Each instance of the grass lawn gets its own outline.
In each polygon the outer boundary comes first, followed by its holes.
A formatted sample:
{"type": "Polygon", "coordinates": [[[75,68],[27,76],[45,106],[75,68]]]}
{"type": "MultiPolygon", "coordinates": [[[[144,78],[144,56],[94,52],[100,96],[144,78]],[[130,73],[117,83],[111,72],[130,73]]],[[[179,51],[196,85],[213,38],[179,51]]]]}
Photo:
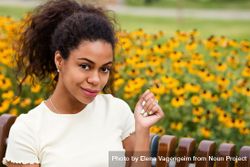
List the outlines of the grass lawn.
{"type": "Polygon", "coordinates": [[[6,6],[0,6],[0,16],[10,16],[16,19],[20,19],[24,14],[25,16],[25,13],[33,9],[31,8],[22,7],[6,6]]]}
{"type": "Polygon", "coordinates": [[[190,31],[195,28],[199,31],[202,37],[207,37],[211,35],[223,35],[231,38],[240,39],[246,39],[250,40],[250,33],[249,29],[250,25],[250,21],[230,20],[213,20],[191,19],[182,19],[178,20],[173,18],[153,17],[130,16],[128,15],[118,15],[118,19],[121,28],[126,30],[131,31],[135,30],[139,28],[143,28],[147,32],[152,33],[156,32],[160,30],[164,31],[166,35],[173,35],[176,30],[186,31],[190,31]]]}
{"type": "MultiPolygon", "coordinates": [[[[167,36],[173,35],[176,30],[186,31],[190,31],[195,28],[199,31],[202,37],[207,37],[211,35],[224,35],[231,38],[238,39],[246,39],[250,40],[250,33],[249,29],[250,25],[250,21],[228,20],[216,20],[188,19],[184,19],[178,20],[174,18],[155,17],[135,16],[117,14],[117,18],[120,28],[126,30],[131,31],[135,30],[139,28],[143,28],[146,32],[150,33],[154,33],[160,30],[164,31],[167,36]]],[[[0,6],[0,16],[10,16],[16,19],[20,19],[27,12],[31,10],[31,8],[17,7],[0,6]]]]}
{"type": "Polygon", "coordinates": [[[165,7],[169,8],[178,7],[193,8],[197,8],[216,9],[250,9],[250,0],[148,0],[152,2],[148,4],[143,3],[147,0],[126,0],[126,4],[129,5],[133,6],[137,6],[152,7],[152,6],[156,7],[160,7],[164,8],[165,7]]]}

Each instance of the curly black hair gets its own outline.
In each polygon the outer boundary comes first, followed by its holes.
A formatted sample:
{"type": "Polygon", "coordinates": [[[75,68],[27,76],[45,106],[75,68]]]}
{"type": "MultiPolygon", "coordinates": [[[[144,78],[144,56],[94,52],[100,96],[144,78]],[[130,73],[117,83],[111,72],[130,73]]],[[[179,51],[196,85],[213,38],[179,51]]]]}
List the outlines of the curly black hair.
{"type": "MultiPolygon", "coordinates": [[[[28,76],[31,76],[33,80],[37,77],[41,82],[49,78],[50,74],[55,74],[54,83],[56,83],[58,76],[56,67],[54,61],[54,55],[56,51],[59,51],[64,59],[67,59],[71,50],[76,48],[82,40],[92,41],[99,40],[103,40],[111,44],[114,51],[116,41],[115,34],[115,26],[116,22],[114,18],[109,15],[107,11],[101,8],[95,7],[92,5],[80,4],[72,0],[51,0],[46,3],[36,8],[25,21],[25,28],[20,38],[17,59],[17,76],[22,78],[19,84],[19,89],[21,93],[23,83],[28,76]]],[[[109,80],[103,91],[106,93],[112,93],[112,72],[109,80]]]]}

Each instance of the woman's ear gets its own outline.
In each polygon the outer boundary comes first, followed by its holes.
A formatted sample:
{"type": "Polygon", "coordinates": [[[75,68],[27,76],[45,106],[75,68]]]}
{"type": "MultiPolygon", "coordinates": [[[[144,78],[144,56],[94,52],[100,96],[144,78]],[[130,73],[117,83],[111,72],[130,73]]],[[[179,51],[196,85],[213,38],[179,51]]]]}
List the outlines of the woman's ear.
{"type": "Polygon", "coordinates": [[[60,51],[56,51],[55,53],[54,60],[57,70],[57,72],[61,72],[60,71],[62,68],[63,61],[63,57],[61,55],[60,51]]]}

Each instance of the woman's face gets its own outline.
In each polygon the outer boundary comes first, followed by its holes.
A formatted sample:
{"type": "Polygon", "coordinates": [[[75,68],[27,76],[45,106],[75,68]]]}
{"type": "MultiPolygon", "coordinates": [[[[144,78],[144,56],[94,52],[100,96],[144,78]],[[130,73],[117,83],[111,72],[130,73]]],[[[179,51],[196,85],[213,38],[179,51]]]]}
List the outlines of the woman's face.
{"type": "Polygon", "coordinates": [[[113,52],[111,44],[107,42],[100,40],[95,41],[87,41],[81,42],[77,48],[70,51],[69,57],[65,60],[61,58],[62,59],[55,57],[57,66],[60,70],[59,74],[59,78],[58,85],[59,83],[64,90],[65,88],[64,92],[67,93],[83,104],[87,104],[94,100],[95,96],[102,91],[104,87],[107,83],[110,75],[110,71],[112,67],[113,57],[113,52]]]}

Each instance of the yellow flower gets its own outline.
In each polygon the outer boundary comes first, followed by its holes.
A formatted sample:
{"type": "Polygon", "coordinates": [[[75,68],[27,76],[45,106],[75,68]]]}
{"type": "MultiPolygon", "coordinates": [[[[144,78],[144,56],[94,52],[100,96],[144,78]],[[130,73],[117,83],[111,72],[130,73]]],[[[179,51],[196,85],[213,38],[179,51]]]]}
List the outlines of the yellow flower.
{"type": "Polygon", "coordinates": [[[206,82],[210,82],[214,80],[215,78],[215,76],[209,73],[206,73],[205,76],[202,76],[202,80],[206,82]]]}
{"type": "Polygon", "coordinates": [[[211,52],[210,51],[210,55],[213,57],[220,57],[222,54],[216,50],[215,50],[211,52]]]}
{"type": "Polygon", "coordinates": [[[18,114],[18,110],[16,108],[12,108],[9,112],[10,114],[15,115],[17,116],[18,114]]]}
{"type": "Polygon", "coordinates": [[[39,98],[35,100],[34,103],[35,105],[39,105],[44,99],[43,98],[39,98]]]}
{"type": "Polygon", "coordinates": [[[226,64],[220,63],[218,63],[216,69],[219,71],[224,72],[227,68],[226,64]]]}
{"type": "Polygon", "coordinates": [[[20,97],[16,97],[16,99],[15,97],[12,103],[14,105],[18,105],[16,104],[20,103],[20,97]]]}
{"type": "Polygon", "coordinates": [[[10,105],[10,102],[8,100],[4,100],[0,105],[0,113],[6,112],[8,109],[10,105]]]}
{"type": "Polygon", "coordinates": [[[202,69],[198,71],[198,76],[201,78],[205,78],[206,77],[208,72],[204,69],[202,69]]]}
{"type": "Polygon", "coordinates": [[[181,97],[176,97],[172,98],[171,103],[171,105],[177,108],[181,107],[181,106],[185,105],[185,99],[184,98],[180,96],[181,97]]]}
{"type": "Polygon", "coordinates": [[[137,48],[136,50],[136,54],[141,56],[146,54],[146,50],[143,48],[137,48]]]}
{"type": "Polygon", "coordinates": [[[23,108],[24,108],[31,104],[31,99],[29,98],[25,98],[22,102],[21,100],[20,106],[23,108]]]}
{"type": "Polygon", "coordinates": [[[237,60],[235,56],[231,56],[227,58],[227,62],[229,65],[230,66],[233,68],[237,68],[238,64],[239,64],[239,60],[238,59],[237,60]]]}
{"type": "Polygon", "coordinates": [[[150,91],[156,95],[161,95],[165,93],[166,92],[164,87],[162,86],[158,83],[154,84],[154,86],[150,88],[150,91]]]}
{"type": "Polygon", "coordinates": [[[177,87],[173,89],[173,93],[177,96],[183,95],[185,93],[185,89],[182,87],[177,87]]]}
{"type": "Polygon", "coordinates": [[[173,89],[177,87],[178,87],[179,83],[179,81],[173,78],[169,77],[167,77],[163,78],[165,77],[161,78],[162,82],[165,83],[166,88],[169,89],[173,89]]]}
{"type": "Polygon", "coordinates": [[[165,134],[165,130],[162,126],[158,126],[154,125],[155,126],[150,127],[150,133],[155,134],[161,135],[160,136],[165,134]]]}
{"type": "Polygon", "coordinates": [[[225,100],[232,96],[232,91],[228,90],[225,90],[225,91],[221,93],[221,98],[225,99],[225,100]]]}
{"type": "Polygon", "coordinates": [[[216,107],[215,110],[218,115],[223,115],[225,111],[220,107],[216,107]]]}
{"type": "Polygon", "coordinates": [[[186,32],[182,32],[178,30],[176,32],[176,37],[179,41],[183,42],[187,41],[189,37],[187,33],[186,32]]]}
{"type": "Polygon", "coordinates": [[[173,51],[175,52],[170,53],[170,59],[174,61],[176,61],[180,59],[183,55],[183,53],[178,51],[173,51]]]}
{"type": "Polygon", "coordinates": [[[125,50],[130,48],[132,45],[131,41],[127,38],[120,38],[119,41],[120,46],[125,49],[125,50]]]}
{"type": "Polygon", "coordinates": [[[199,96],[195,95],[193,97],[192,95],[191,102],[193,105],[199,105],[201,102],[201,100],[199,96]]]}
{"type": "Polygon", "coordinates": [[[243,47],[250,48],[250,42],[246,40],[244,40],[240,42],[241,47],[243,47]]]}
{"type": "Polygon", "coordinates": [[[192,83],[186,83],[184,87],[185,87],[186,92],[191,92],[196,93],[200,91],[200,86],[199,85],[195,85],[192,83]]]}
{"type": "Polygon", "coordinates": [[[249,97],[250,95],[250,88],[248,86],[247,88],[243,88],[242,90],[242,94],[249,97]]]}
{"type": "Polygon", "coordinates": [[[236,119],[234,124],[236,128],[241,129],[246,127],[246,122],[240,119],[236,119]]]}
{"type": "Polygon", "coordinates": [[[219,100],[217,95],[213,94],[211,96],[211,101],[213,102],[217,102],[219,100]]]}
{"type": "Polygon", "coordinates": [[[193,123],[199,123],[201,120],[201,116],[195,116],[192,120],[193,123]]]}
{"type": "Polygon", "coordinates": [[[162,59],[158,57],[154,57],[150,59],[149,62],[148,62],[151,67],[159,67],[162,63],[162,59]]]}
{"type": "Polygon", "coordinates": [[[123,85],[125,81],[123,80],[125,79],[120,78],[115,80],[114,81],[114,87],[115,91],[119,91],[117,90],[121,87],[122,83],[123,85]]]}
{"type": "Polygon", "coordinates": [[[219,86],[223,88],[226,88],[230,83],[231,82],[227,79],[223,77],[217,77],[217,80],[216,81],[219,86]]]}
{"type": "Polygon", "coordinates": [[[190,36],[195,37],[199,36],[199,31],[198,33],[197,29],[193,29],[190,33],[190,36]]]}
{"type": "Polygon", "coordinates": [[[186,66],[186,62],[179,60],[175,61],[174,61],[172,66],[175,68],[179,68],[184,67],[186,66]]]}
{"type": "Polygon", "coordinates": [[[136,65],[139,61],[138,57],[136,56],[132,57],[129,57],[125,60],[127,64],[130,64],[132,66],[136,66],[136,65]]]}
{"type": "Polygon", "coordinates": [[[204,113],[204,108],[201,107],[197,107],[192,110],[193,115],[200,116],[204,113]]]}
{"type": "Polygon", "coordinates": [[[211,50],[212,49],[215,47],[215,43],[213,41],[209,40],[206,40],[203,42],[206,48],[211,50]]]}
{"type": "Polygon", "coordinates": [[[5,99],[12,99],[14,96],[14,92],[11,90],[8,91],[4,93],[2,93],[2,98],[5,99]]]}
{"type": "Polygon", "coordinates": [[[201,97],[207,100],[211,100],[212,99],[212,95],[211,91],[207,90],[205,90],[201,93],[201,97]]]}
{"type": "Polygon", "coordinates": [[[0,81],[0,89],[5,90],[11,87],[12,85],[11,80],[9,78],[5,78],[1,80],[0,81]]]}
{"type": "Polygon", "coordinates": [[[170,124],[170,128],[174,130],[178,131],[182,130],[183,126],[183,123],[179,122],[174,122],[170,124]]]}
{"type": "Polygon", "coordinates": [[[159,44],[160,45],[155,45],[153,48],[154,53],[159,54],[164,54],[164,50],[162,46],[159,44]]]}
{"type": "Polygon", "coordinates": [[[248,128],[242,128],[244,129],[240,129],[240,133],[244,135],[249,135],[250,133],[250,129],[248,128]]]}
{"type": "Polygon", "coordinates": [[[207,138],[211,137],[212,133],[208,128],[206,128],[202,127],[200,130],[201,135],[205,137],[206,138],[207,138]]]}
{"type": "Polygon", "coordinates": [[[243,115],[244,114],[244,110],[238,106],[233,106],[232,111],[232,112],[237,114],[238,115],[243,115]]]}
{"type": "Polygon", "coordinates": [[[152,43],[152,41],[148,40],[147,40],[141,44],[146,47],[147,47],[151,45],[152,43]]]}
{"type": "Polygon", "coordinates": [[[37,84],[37,85],[32,86],[31,88],[31,92],[36,93],[37,93],[41,90],[41,86],[37,84]]]}
{"type": "Polygon", "coordinates": [[[145,72],[147,76],[153,77],[156,73],[149,67],[150,68],[147,68],[145,72]]]}
{"type": "Polygon", "coordinates": [[[226,127],[231,128],[234,126],[234,123],[231,118],[229,114],[223,113],[225,114],[220,114],[218,120],[226,126],[226,127]]]}
{"type": "Polygon", "coordinates": [[[229,128],[231,128],[235,127],[235,120],[230,117],[228,117],[227,121],[224,122],[225,126],[229,128]]]}
{"type": "Polygon", "coordinates": [[[246,67],[242,70],[241,75],[244,77],[250,77],[250,67],[246,67]]]}
{"type": "Polygon", "coordinates": [[[135,69],[131,69],[133,70],[127,72],[128,75],[132,77],[136,77],[140,74],[139,70],[135,69]]]}
{"type": "Polygon", "coordinates": [[[229,46],[234,47],[238,47],[238,42],[237,44],[236,40],[229,40],[228,43],[229,46]]]}
{"type": "Polygon", "coordinates": [[[147,64],[147,63],[141,60],[138,64],[137,62],[137,68],[141,69],[146,68],[147,64]]]}
{"type": "Polygon", "coordinates": [[[186,50],[191,52],[195,50],[197,48],[197,44],[194,42],[192,42],[186,45],[186,50]]]}

